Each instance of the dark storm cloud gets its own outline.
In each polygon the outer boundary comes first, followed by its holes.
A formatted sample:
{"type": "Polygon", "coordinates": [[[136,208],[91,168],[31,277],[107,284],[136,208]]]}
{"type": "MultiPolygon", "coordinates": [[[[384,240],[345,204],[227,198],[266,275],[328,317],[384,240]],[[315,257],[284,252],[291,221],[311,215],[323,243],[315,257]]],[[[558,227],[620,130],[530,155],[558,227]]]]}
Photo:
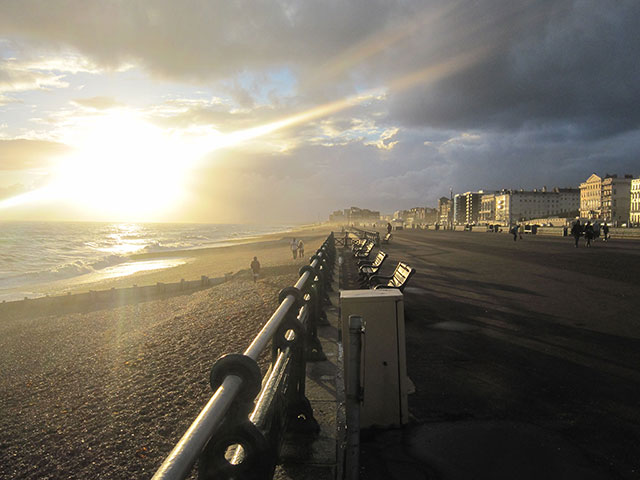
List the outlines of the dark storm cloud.
{"type": "Polygon", "coordinates": [[[640,16],[640,1],[601,2],[594,0],[514,2],[483,1],[474,3],[464,15],[449,17],[441,27],[453,42],[445,51],[471,48],[475,45],[490,45],[490,52],[474,64],[434,85],[405,92],[393,98],[392,116],[403,124],[466,129],[506,130],[536,128],[546,124],[564,132],[565,136],[591,138],[637,128],[640,122],[640,65],[636,56],[640,48],[640,30],[637,23],[640,16]]]}
{"type": "Polygon", "coordinates": [[[292,0],[272,2],[189,1],[185,2],[136,0],[125,2],[104,2],[96,0],[71,0],[54,4],[45,0],[6,0],[2,5],[0,28],[5,35],[16,35],[34,41],[75,48],[101,65],[114,67],[129,62],[141,64],[154,73],[175,79],[211,79],[222,78],[250,69],[268,68],[273,65],[290,64],[301,67],[323,61],[342,49],[381,27],[394,8],[394,2],[375,0],[309,2],[292,0]]]}
{"type": "Polygon", "coordinates": [[[540,141],[535,134],[522,130],[516,133],[510,132],[500,132],[484,134],[478,141],[451,145],[443,152],[442,157],[450,159],[453,166],[451,174],[454,191],[464,191],[482,189],[489,190],[550,187],[576,187],[594,171],[600,174],[611,173],[638,175],[640,165],[637,152],[640,151],[640,133],[636,131],[625,133],[608,138],[596,139],[590,142],[574,139],[564,139],[560,141],[540,141]]]}

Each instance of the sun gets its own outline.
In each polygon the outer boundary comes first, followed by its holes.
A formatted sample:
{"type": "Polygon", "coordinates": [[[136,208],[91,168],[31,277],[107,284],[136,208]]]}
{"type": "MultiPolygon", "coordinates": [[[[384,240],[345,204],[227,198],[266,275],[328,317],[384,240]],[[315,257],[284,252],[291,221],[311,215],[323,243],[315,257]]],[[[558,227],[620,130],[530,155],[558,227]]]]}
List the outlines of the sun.
{"type": "Polygon", "coordinates": [[[66,142],[74,147],[74,153],[60,162],[49,190],[55,196],[91,212],[95,217],[128,220],[155,220],[180,203],[185,195],[185,178],[199,156],[187,139],[162,129],[146,121],[135,113],[124,111],[116,111],[103,115],[85,118],[69,131],[66,142]]]}

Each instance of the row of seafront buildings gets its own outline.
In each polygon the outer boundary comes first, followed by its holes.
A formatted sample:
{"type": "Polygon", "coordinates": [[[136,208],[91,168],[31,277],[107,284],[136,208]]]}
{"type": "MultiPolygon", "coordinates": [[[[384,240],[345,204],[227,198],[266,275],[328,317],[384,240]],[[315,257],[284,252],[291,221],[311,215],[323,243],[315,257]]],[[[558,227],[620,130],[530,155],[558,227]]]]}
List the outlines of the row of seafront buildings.
{"type": "Polygon", "coordinates": [[[616,226],[640,224],[640,178],[634,179],[632,175],[619,176],[606,174],[603,178],[594,173],[577,188],[554,188],[549,191],[546,187],[529,191],[521,190],[481,191],[460,193],[450,198],[444,197],[439,199],[437,223],[443,226],[485,224],[509,225],[521,222],[540,223],[548,223],[562,225],[577,217],[594,221],[606,222],[616,226]]]}
{"type": "Polygon", "coordinates": [[[395,212],[391,215],[383,215],[378,211],[369,210],[356,207],[350,207],[349,209],[337,210],[330,214],[329,218],[329,222],[338,224],[357,225],[370,225],[378,223],[382,221],[406,224],[434,224],[438,222],[439,216],[439,210],[435,208],[423,207],[415,207],[408,210],[400,210],[395,212]]]}
{"type": "Polygon", "coordinates": [[[505,189],[498,191],[472,191],[439,198],[438,208],[420,207],[397,211],[390,215],[382,215],[377,211],[355,207],[333,212],[329,218],[330,222],[341,224],[360,225],[374,224],[381,221],[407,225],[431,225],[436,224],[448,229],[456,225],[501,225],[506,226],[521,222],[562,226],[566,225],[578,217],[594,221],[606,222],[614,226],[640,226],[640,179],[627,174],[621,177],[606,174],[603,178],[594,173],[577,188],[562,188],[525,190],[505,189]]]}

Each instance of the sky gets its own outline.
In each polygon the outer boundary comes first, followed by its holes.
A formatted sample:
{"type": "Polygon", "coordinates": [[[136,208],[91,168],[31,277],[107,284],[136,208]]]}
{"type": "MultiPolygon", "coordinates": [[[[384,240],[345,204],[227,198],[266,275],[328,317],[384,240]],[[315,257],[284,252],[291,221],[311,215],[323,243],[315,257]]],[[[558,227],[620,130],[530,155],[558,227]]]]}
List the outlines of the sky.
{"type": "Polygon", "coordinates": [[[577,186],[594,172],[640,175],[640,3],[636,0],[430,0],[275,0],[271,1],[1,0],[0,5],[0,220],[162,221],[224,223],[313,222],[326,219],[330,211],[355,206],[388,212],[418,206],[435,206],[439,197],[468,190],[577,186]]]}

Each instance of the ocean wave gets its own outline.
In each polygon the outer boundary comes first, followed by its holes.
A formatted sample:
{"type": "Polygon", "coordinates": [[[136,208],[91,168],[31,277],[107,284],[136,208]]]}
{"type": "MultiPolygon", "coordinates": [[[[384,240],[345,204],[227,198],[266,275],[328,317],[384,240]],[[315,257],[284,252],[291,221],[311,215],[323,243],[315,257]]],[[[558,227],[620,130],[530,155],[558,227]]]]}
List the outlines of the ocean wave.
{"type": "Polygon", "coordinates": [[[0,290],[4,287],[15,289],[21,286],[45,283],[97,272],[102,272],[111,267],[130,261],[130,257],[140,253],[158,253],[216,247],[227,245],[232,241],[272,232],[289,230],[290,226],[278,225],[270,226],[230,224],[143,224],[129,225],[92,223],[16,222],[2,224],[0,231],[0,244],[9,255],[0,255],[0,290]]]}
{"type": "Polygon", "coordinates": [[[175,248],[162,245],[159,241],[154,241],[145,246],[142,250],[146,253],[157,252],[172,250],[176,249],[175,248]]]}
{"type": "Polygon", "coordinates": [[[175,242],[175,241],[168,245],[163,244],[157,241],[150,243],[141,250],[146,253],[154,253],[170,251],[187,250],[191,250],[205,247],[215,245],[220,242],[212,241],[201,243],[203,242],[175,242]]]}
{"type": "Polygon", "coordinates": [[[120,264],[130,260],[128,256],[114,255],[109,255],[94,262],[88,262],[81,260],[77,260],[73,262],[62,264],[46,270],[25,273],[4,278],[0,278],[0,288],[8,288],[23,285],[46,283],[58,280],[67,279],[101,270],[105,268],[120,264]]]}

